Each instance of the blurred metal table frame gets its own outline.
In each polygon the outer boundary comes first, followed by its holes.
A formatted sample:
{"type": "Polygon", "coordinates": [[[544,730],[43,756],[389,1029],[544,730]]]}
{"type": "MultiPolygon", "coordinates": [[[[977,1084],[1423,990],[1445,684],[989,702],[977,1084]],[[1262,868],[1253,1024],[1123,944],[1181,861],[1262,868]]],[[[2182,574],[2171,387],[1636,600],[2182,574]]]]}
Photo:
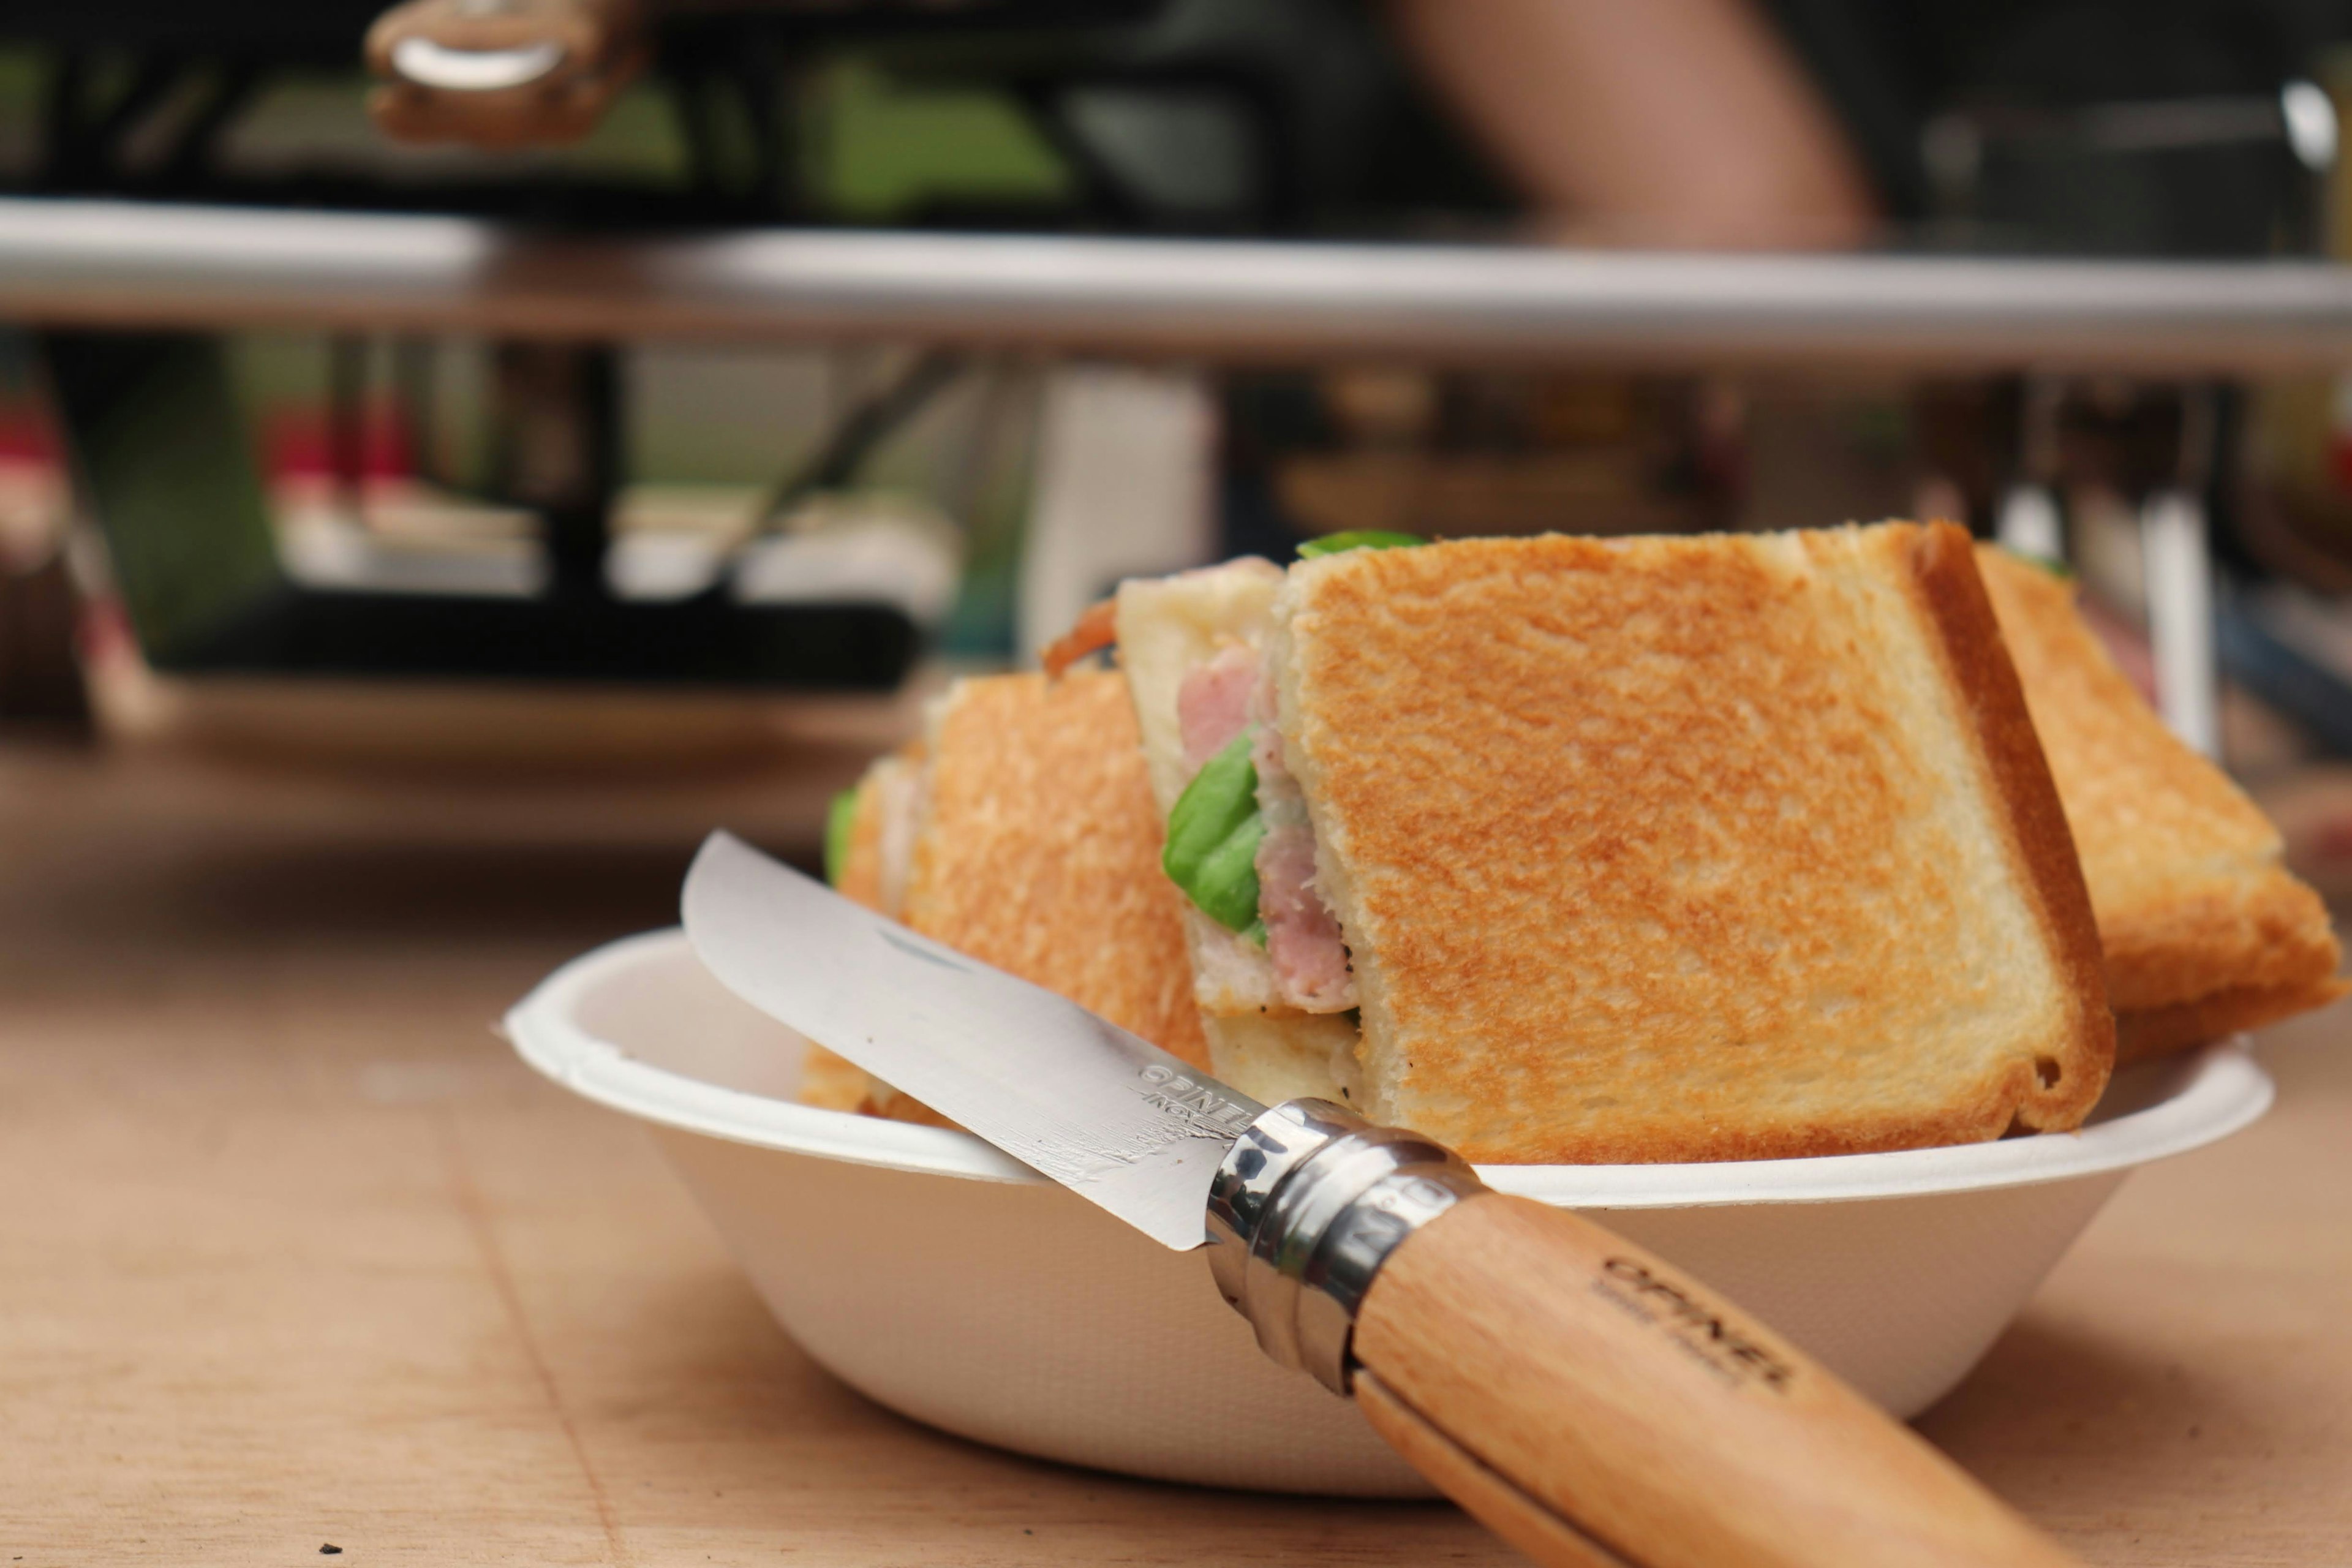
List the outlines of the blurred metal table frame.
{"type": "Polygon", "coordinates": [[[1869,368],[1909,372],[2124,372],[2180,378],[2335,368],[2352,362],[2352,268],[2302,262],[2148,263],[1877,256],[1737,256],[1591,252],[1486,246],[1326,244],[825,231],[753,231],[687,237],[551,235],[456,218],[0,197],[0,318],[48,325],[453,331],[554,339],[713,339],[737,342],[896,339],[977,347],[1234,362],[1382,358],[1485,363],[1543,361],[1723,368],[1869,368]]]}
{"type": "MultiPolygon", "coordinates": [[[[679,236],[561,235],[464,218],[0,197],[0,317],[42,326],[436,332],[588,342],[675,339],[747,344],[892,340],[972,349],[1202,363],[1389,361],[1927,374],[2126,374],[2187,383],[2352,365],[2352,268],[2306,262],[2172,263],[1885,255],[1782,256],[1602,252],[1487,245],[1349,244],[792,230],[679,236]]],[[[2200,750],[2217,750],[2211,590],[2201,505],[2178,488],[2150,498],[2142,527],[2152,559],[2150,604],[2167,719],[2200,750]]],[[[2025,482],[2003,509],[2040,515],[2048,504],[2025,482]]]]}

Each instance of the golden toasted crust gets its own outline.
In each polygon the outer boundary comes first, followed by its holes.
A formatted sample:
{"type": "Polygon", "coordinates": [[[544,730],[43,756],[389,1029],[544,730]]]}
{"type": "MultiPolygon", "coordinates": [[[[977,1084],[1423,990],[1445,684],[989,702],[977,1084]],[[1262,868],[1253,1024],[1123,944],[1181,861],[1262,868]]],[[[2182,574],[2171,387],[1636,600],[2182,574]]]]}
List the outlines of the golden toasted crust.
{"type": "MultiPolygon", "coordinates": [[[[906,764],[903,752],[898,757],[883,759],[870,767],[858,783],[849,842],[835,887],[843,896],[873,910],[883,912],[882,884],[883,792],[879,785],[886,768],[906,764]]],[[[862,1068],[822,1047],[811,1043],[804,1058],[799,1098],[802,1103],[823,1109],[848,1111],[870,1110],[868,1077],[862,1068]]]]}
{"type": "Polygon", "coordinates": [[[821,1109],[852,1112],[868,1110],[869,1080],[863,1068],[813,1043],[806,1049],[798,1097],[800,1103],[821,1109]]]}
{"type": "Polygon", "coordinates": [[[835,889],[844,897],[878,912],[884,912],[882,858],[884,793],[880,786],[886,769],[907,765],[903,756],[882,759],[868,769],[858,784],[848,843],[835,889]]]}
{"type": "Polygon", "coordinates": [[[1319,842],[1318,877],[1348,934],[1363,1000],[1363,1069],[1371,1114],[1433,1132],[1473,1158],[1517,1161],[1645,1161],[1795,1156],[1992,1139],[2013,1126],[2074,1126],[2103,1088],[2114,1048],[2076,877],[2021,711],[1961,543],[1909,525],[1793,535],[1608,542],[1555,537],[1332,556],[1295,568],[1277,607],[1276,645],[1286,755],[1307,792],[1319,842]]]}
{"type": "Polygon", "coordinates": [[[961,1125],[910,1096],[880,1080],[868,1078],[869,1095],[861,1108],[866,1113],[885,1119],[961,1131],[961,1125]]]}
{"type": "MultiPolygon", "coordinates": [[[[2284,868],[2276,829],[2220,770],[2177,741],[2147,707],[2074,610],[2073,586],[2031,565],[1988,548],[1979,553],[1983,580],[2010,647],[2079,852],[2100,932],[2108,994],[2119,1015],[2157,1013],[2228,993],[2323,997],[2341,955],[2320,898],[2284,868]]],[[[2179,1031],[2136,1028],[2138,1054],[2151,1049],[2143,1042],[2179,1031]]]]}
{"type": "Polygon", "coordinates": [[[2222,990],[2189,1003],[2116,1015],[2118,1065],[2154,1058],[2266,1026],[2329,1005],[2352,993],[2352,984],[2330,977],[2315,984],[2242,987],[2222,990]]]}
{"type": "Polygon", "coordinates": [[[1950,523],[1933,523],[1916,531],[1911,554],[1918,590],[1941,635],[1936,646],[1974,720],[1986,766],[2008,809],[2001,820],[2048,934],[2051,950],[2065,971],[2064,986],[2076,1012],[2069,1036],[2084,1042],[2095,1058],[2095,1071],[2069,1074],[2063,1056],[2054,1058],[2062,1069],[2055,1081],[2038,1082],[2019,1115],[2022,1124],[2038,1129],[2078,1127],[2103,1093],[2115,1062],[2115,1035],[2093,907],[2063,809],[1965,531],[1950,523]]]}
{"type": "Polygon", "coordinates": [[[1114,672],[1076,669],[1055,682],[1035,674],[965,680],[947,698],[932,730],[928,816],[915,852],[903,917],[909,927],[1066,996],[1197,1066],[1207,1060],[1173,888],[1158,868],[1162,834],[1123,679],[1114,672]]]}

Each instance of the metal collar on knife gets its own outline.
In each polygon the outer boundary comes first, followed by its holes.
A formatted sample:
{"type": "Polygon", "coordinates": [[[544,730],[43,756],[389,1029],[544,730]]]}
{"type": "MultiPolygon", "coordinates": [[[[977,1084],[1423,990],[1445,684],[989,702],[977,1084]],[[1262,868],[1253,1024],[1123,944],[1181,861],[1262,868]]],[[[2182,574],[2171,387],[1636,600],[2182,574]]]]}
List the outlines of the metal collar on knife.
{"type": "Polygon", "coordinates": [[[1349,1342],[1360,1302],[1383,1262],[1407,1237],[1461,1200],[1487,1190],[1468,1165],[1443,1146],[1407,1130],[1378,1127],[1327,1100],[1299,1099],[1278,1104],[1258,1116],[1221,1163],[1211,1190],[1207,1211],[1211,1268],[1223,1299],[1253,1324],[1260,1348],[1277,1363],[1308,1372],[1335,1393],[1350,1392],[1349,1342]]]}

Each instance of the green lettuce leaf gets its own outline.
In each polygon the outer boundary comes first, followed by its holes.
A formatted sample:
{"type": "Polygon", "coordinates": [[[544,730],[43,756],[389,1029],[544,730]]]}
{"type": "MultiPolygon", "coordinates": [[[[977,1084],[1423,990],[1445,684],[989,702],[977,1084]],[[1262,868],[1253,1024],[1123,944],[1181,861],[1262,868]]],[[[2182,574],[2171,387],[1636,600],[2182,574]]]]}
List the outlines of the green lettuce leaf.
{"type": "Polygon", "coordinates": [[[1258,886],[1254,858],[1265,828],[1255,800],[1256,773],[1251,758],[1252,732],[1244,732],[1206,763],[1184,790],[1171,813],[1161,865],[1171,880],[1205,913],[1232,931],[1245,931],[1258,917],[1258,886]]]}
{"type": "Polygon", "coordinates": [[[854,787],[835,795],[829,803],[824,847],[824,868],[828,884],[837,888],[849,853],[857,807],[858,791],[854,787]]]}
{"type": "Polygon", "coordinates": [[[1298,558],[1305,560],[1360,549],[1386,549],[1416,547],[1427,544],[1429,540],[1410,533],[1376,530],[1355,530],[1328,534],[1307,541],[1297,546],[1298,558]]]}

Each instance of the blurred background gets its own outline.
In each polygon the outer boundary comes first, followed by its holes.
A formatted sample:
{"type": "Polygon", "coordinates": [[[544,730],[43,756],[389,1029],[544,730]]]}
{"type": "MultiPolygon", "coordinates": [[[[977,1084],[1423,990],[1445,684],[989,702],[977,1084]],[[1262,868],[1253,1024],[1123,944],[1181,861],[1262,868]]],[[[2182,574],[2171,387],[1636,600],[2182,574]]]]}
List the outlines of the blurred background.
{"type": "MultiPolygon", "coordinates": [[[[2322,0],[2026,4],[1831,0],[18,0],[0,16],[0,798],[21,857],[38,857],[55,813],[182,835],[376,831],[457,852],[374,866],[378,895],[420,866],[503,909],[535,846],[613,846],[618,919],[661,920],[685,852],[719,821],[810,856],[829,795],[909,733],[949,671],[1023,665],[1115,581],[1353,527],[1452,534],[1685,531],[1941,515],[2070,566],[2121,661],[2184,734],[2221,756],[2284,825],[2295,868],[2339,898],[2352,877],[2352,381],[2314,349],[2235,353],[2206,307],[2324,289],[2352,244],[2339,117],[2352,86],[2352,5],[2322,0]],[[2089,300],[2189,275],[2203,303],[2111,354],[1888,340],[1865,354],[1833,310],[1719,361],[1650,303],[1615,337],[1579,259],[1668,254],[1721,264],[1670,275],[1701,321],[1790,286],[1833,300],[1843,277],[1801,264],[1969,262],[1904,285],[1923,311],[2061,285],[2089,300]],[[1278,331],[1285,258],[1412,258],[1427,292],[1488,324],[1400,346],[1278,331]],[[1560,300],[1583,311],[1585,347],[1517,343],[1469,257],[1529,258],[1530,323],[1560,300]],[[894,303],[833,319],[793,294],[799,252],[742,247],[829,235],[870,246],[807,253],[894,303]],[[1234,309],[1150,324],[1153,279],[1213,278],[1234,309]],[[974,279],[1021,268],[1042,305],[994,321],[974,279]],[[1119,284],[1135,321],[1055,292],[1064,265],[1119,284]],[[1068,239],[1071,251],[961,247],[1010,235],[1068,239]]],[[[251,895],[331,902],[336,873],[251,895]]],[[[238,907],[234,876],[194,905],[238,907]]]]}

